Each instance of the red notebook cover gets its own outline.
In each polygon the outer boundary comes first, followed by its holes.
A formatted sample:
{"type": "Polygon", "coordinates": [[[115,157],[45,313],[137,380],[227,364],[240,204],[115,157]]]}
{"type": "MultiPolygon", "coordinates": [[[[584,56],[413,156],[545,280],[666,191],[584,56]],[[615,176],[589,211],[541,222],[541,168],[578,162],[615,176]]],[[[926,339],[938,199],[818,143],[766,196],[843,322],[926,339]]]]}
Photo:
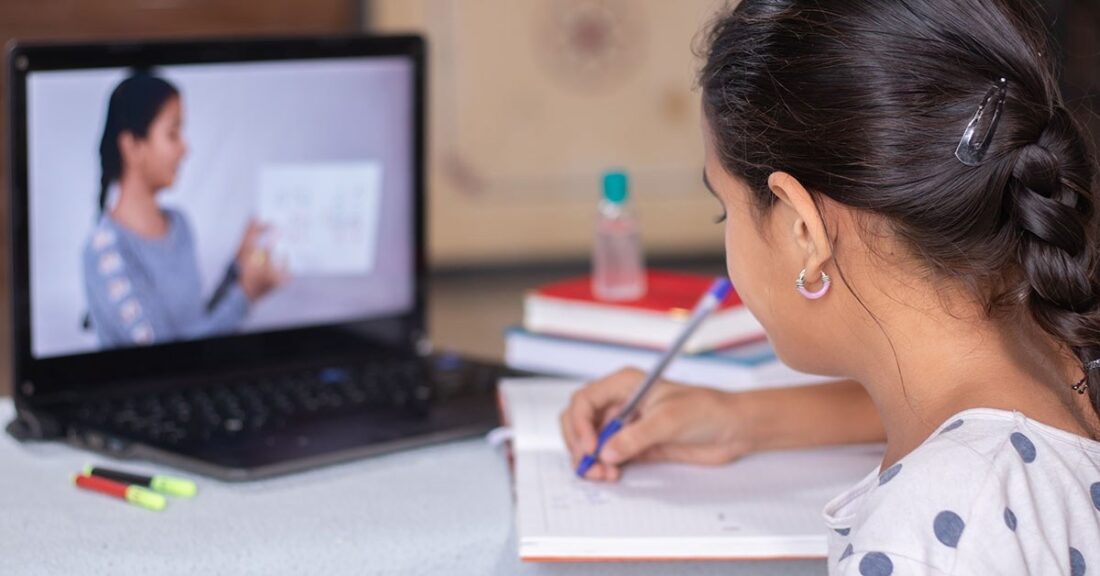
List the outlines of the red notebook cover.
{"type": "MultiPolygon", "coordinates": [[[[647,294],[638,300],[609,302],[596,299],[592,291],[590,276],[571,279],[547,285],[535,290],[538,296],[610,306],[666,313],[678,310],[691,310],[715,281],[715,277],[654,270],[649,270],[647,274],[647,294]]],[[[735,290],[731,290],[729,295],[719,308],[723,310],[739,307],[742,303],[735,290]]]]}

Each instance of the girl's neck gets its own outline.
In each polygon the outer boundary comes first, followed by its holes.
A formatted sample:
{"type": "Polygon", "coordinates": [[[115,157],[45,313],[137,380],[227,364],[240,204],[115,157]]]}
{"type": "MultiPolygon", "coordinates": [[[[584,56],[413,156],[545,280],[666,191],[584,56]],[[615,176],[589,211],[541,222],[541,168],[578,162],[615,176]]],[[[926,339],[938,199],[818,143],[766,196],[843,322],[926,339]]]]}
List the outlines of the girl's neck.
{"type": "Polygon", "coordinates": [[[1086,437],[1096,437],[1100,424],[1086,397],[1073,392],[1070,387],[1082,370],[1049,337],[1027,319],[995,320],[976,320],[968,316],[911,307],[894,307],[889,319],[883,318],[890,338],[880,335],[861,354],[865,369],[859,377],[865,384],[878,409],[886,430],[888,445],[883,470],[916,448],[941,424],[958,412],[973,408],[989,408],[1020,412],[1032,419],[1086,437]]]}
{"type": "Polygon", "coordinates": [[[119,181],[119,193],[117,202],[111,210],[111,217],[120,225],[140,236],[151,238],[159,238],[168,233],[168,220],[155,199],[156,192],[144,182],[134,177],[125,177],[119,181]]]}

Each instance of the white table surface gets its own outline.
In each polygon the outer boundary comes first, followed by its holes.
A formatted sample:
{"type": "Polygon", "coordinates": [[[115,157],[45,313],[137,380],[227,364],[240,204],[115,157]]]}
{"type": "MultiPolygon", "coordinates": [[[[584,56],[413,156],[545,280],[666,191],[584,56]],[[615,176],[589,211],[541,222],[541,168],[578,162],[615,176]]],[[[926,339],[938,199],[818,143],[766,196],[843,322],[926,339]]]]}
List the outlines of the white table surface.
{"type": "MultiPolygon", "coordinates": [[[[174,473],[170,468],[141,462],[120,463],[58,443],[20,443],[0,432],[0,575],[75,574],[149,575],[158,574],[375,574],[570,575],[589,574],[762,575],[825,574],[825,561],[655,563],[531,564],[518,561],[509,473],[504,457],[480,438],[384,456],[269,480],[238,485],[198,477],[199,495],[191,500],[172,500],[163,512],[151,512],[105,496],[76,489],[70,479],[87,464],[116,465],[148,472],[174,473]]],[[[0,429],[11,420],[14,410],[10,399],[0,399],[0,429]]]]}

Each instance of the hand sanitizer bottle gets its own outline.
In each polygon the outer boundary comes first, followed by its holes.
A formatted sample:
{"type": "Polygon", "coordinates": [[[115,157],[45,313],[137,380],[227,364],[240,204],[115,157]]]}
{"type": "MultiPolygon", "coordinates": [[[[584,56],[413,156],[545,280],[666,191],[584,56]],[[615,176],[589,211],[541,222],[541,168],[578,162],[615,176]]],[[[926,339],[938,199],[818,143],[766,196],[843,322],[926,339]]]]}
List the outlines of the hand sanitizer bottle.
{"type": "Polygon", "coordinates": [[[592,290],[597,299],[609,301],[624,301],[640,299],[646,292],[646,276],[638,223],[629,208],[628,176],[623,172],[613,171],[605,174],[603,180],[603,196],[599,205],[593,254],[592,290]]]}

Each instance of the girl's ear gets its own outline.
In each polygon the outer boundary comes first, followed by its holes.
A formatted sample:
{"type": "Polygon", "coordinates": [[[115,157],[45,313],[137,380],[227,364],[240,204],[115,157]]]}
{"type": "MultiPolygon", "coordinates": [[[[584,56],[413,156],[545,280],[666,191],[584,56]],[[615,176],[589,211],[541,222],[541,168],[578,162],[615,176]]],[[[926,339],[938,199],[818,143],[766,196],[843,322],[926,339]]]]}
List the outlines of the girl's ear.
{"type": "Polygon", "coordinates": [[[138,143],[132,132],[124,131],[119,133],[117,141],[120,157],[124,162],[133,160],[137,153],[138,143]]]}
{"type": "Polygon", "coordinates": [[[798,180],[789,173],[777,171],[769,176],[768,187],[781,203],[794,213],[794,223],[791,232],[792,238],[804,255],[803,262],[807,278],[816,280],[827,262],[832,259],[832,247],[824,220],[812,195],[798,180]]]}

